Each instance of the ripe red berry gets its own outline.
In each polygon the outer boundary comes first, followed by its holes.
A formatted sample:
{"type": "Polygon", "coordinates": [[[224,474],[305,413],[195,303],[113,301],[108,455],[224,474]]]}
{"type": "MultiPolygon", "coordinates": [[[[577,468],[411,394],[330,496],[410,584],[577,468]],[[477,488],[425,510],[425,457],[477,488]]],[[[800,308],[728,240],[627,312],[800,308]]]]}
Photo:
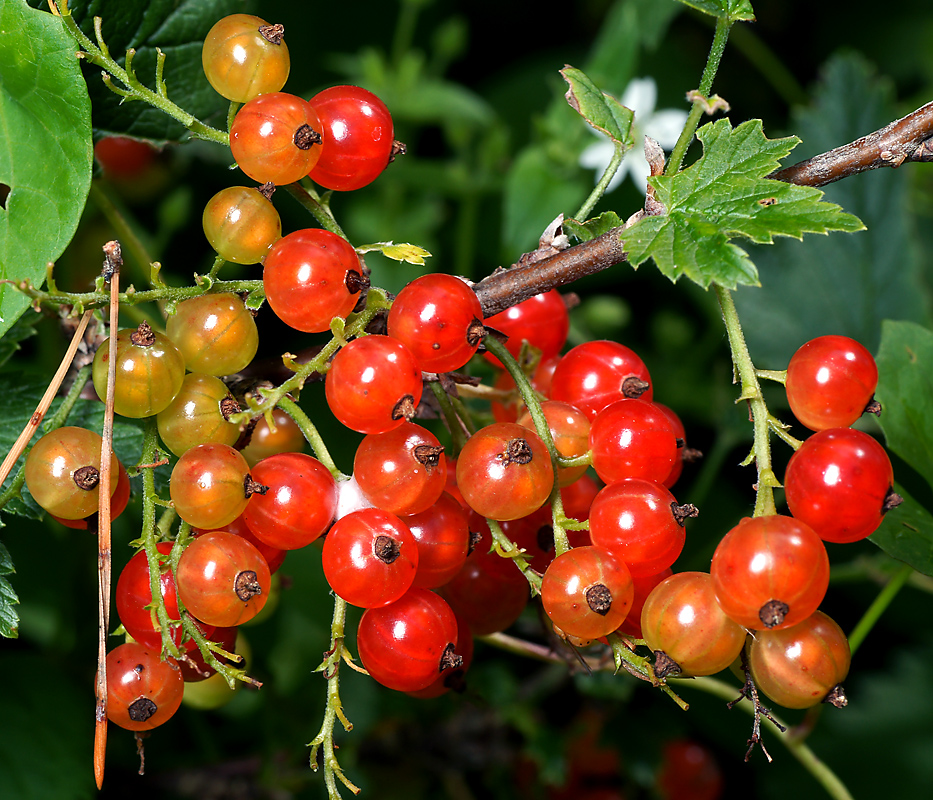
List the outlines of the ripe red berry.
{"type": "Polygon", "coordinates": [[[475,293],[465,282],[451,275],[435,273],[417,278],[405,286],[394,300],[387,319],[387,333],[405,343],[421,366],[422,371],[440,373],[456,370],[465,365],[476,351],[484,334],[482,309],[475,293]]]}
{"type": "Polygon", "coordinates": [[[666,413],[653,403],[640,399],[624,399],[617,401],[604,408],[594,418],[589,433],[589,447],[592,452],[592,464],[600,479],[609,484],[628,478],[638,478],[664,484],[671,473],[678,458],[678,442],[666,413]]]}
{"type": "Polygon", "coordinates": [[[125,643],[111,650],[107,656],[107,715],[110,720],[121,727],[134,731],[150,730],[162,724],[172,717],[180,706],[185,685],[175,660],[160,661],[158,651],[151,650],[139,643],[125,643]]]}
{"type": "Polygon", "coordinates": [[[218,529],[238,518],[246,508],[253,490],[248,466],[238,451],[225,444],[202,444],[189,449],[178,460],[172,472],[170,487],[170,495],[175,508],[181,518],[193,527],[209,530],[218,529]]]}
{"type": "Polygon", "coordinates": [[[415,359],[404,345],[392,337],[380,335],[370,335],[353,340],[339,351],[333,360],[325,382],[325,393],[329,407],[339,421],[351,429],[363,433],[380,433],[394,429],[413,416],[421,398],[423,387],[420,369],[415,359]]]}
{"type": "Polygon", "coordinates": [[[462,568],[469,553],[471,536],[467,513],[455,498],[443,491],[437,501],[425,511],[401,517],[416,540],[419,556],[418,565],[413,584],[418,587],[431,589],[444,585],[454,577],[462,568]]]}
{"type": "Polygon", "coordinates": [[[230,130],[230,147],[234,158],[241,170],[252,179],[262,184],[269,182],[278,185],[292,183],[307,175],[320,157],[320,122],[312,108],[300,97],[281,92],[260,95],[249,101],[238,111],[230,130]]]}
{"type": "Polygon", "coordinates": [[[269,305],[280,319],[292,328],[306,332],[320,332],[329,330],[333,318],[345,318],[354,308],[364,283],[359,258],[351,245],[343,238],[323,229],[302,229],[277,240],[264,259],[263,286],[269,305]]]}
{"type": "Polygon", "coordinates": [[[785,474],[784,484],[786,500],[791,514],[808,525],[825,541],[840,543],[855,542],[867,537],[880,525],[893,489],[893,468],[884,448],[868,434],[851,428],[835,428],[817,432],[807,439],[790,459],[785,474]]]}
{"type": "Polygon", "coordinates": [[[710,571],[719,604],[727,615],[744,627],[754,630],[787,628],[803,620],[816,610],[825,595],[829,580],[829,561],[824,545],[815,532],[805,524],[791,517],[778,514],[743,519],[722,539],[713,556],[710,571]]]}
{"type": "Polygon", "coordinates": [[[467,504],[484,517],[497,520],[512,520],[527,516],[543,505],[553,488],[554,474],[548,451],[536,433],[514,423],[494,423],[478,431],[467,441],[457,461],[457,484],[467,504]]]}
{"type": "Polygon", "coordinates": [[[367,185],[378,177],[390,162],[393,151],[394,133],[392,118],[385,104],[371,92],[356,86],[341,85],[330,87],[320,92],[308,101],[320,120],[322,141],[320,158],[310,171],[310,178],[324,188],[340,191],[355,190],[367,185]]]}
{"type": "MultiPolygon", "coordinates": [[[[546,361],[557,355],[565,344],[569,330],[569,317],[566,306],[559,292],[553,289],[528,299],[497,314],[486,320],[486,326],[509,336],[505,346],[513,357],[518,358],[524,340],[539,350],[541,361],[546,361]]],[[[502,366],[496,357],[486,353],[485,358],[496,366],[502,366]]]]}
{"type": "Polygon", "coordinates": [[[357,637],[360,660],[373,678],[388,688],[408,692],[421,690],[428,686],[446,669],[459,665],[462,660],[456,653],[458,627],[454,612],[439,595],[424,589],[412,588],[396,601],[386,606],[367,609],[360,620],[357,637]]]}
{"type": "Polygon", "coordinates": [[[830,335],[816,338],[803,345],[792,357],[788,366],[785,387],[792,412],[803,425],[817,431],[832,428],[849,426],[859,418],[872,398],[878,382],[878,370],[871,353],[862,345],[849,337],[830,335]]]}
{"type": "MultiPolygon", "coordinates": [[[[541,403],[541,409],[547,421],[551,436],[558,454],[566,458],[578,458],[585,455],[589,451],[590,421],[579,409],[567,403],[546,400],[541,403]]],[[[573,467],[558,467],[557,476],[559,487],[565,487],[573,483],[583,475],[588,465],[584,463],[573,467]]],[[[526,411],[518,420],[518,424],[531,430],[536,430],[530,412],[526,411]]]]}

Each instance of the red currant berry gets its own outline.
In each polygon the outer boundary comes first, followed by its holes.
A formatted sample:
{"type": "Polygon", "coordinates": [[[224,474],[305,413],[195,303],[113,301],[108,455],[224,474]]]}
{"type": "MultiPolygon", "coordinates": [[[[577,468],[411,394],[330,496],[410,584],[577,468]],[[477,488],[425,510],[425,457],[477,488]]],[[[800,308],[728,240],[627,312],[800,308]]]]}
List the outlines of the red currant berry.
{"type": "MultiPolygon", "coordinates": [[[[263,556],[266,560],[271,574],[275,573],[283,563],[287,554],[286,550],[270,546],[253,534],[244,520],[243,514],[232,522],[225,525],[221,530],[242,537],[252,544],[263,556]]],[[[193,533],[198,536],[211,531],[193,528],[193,533]]]]}
{"type": "Polygon", "coordinates": [[[457,639],[456,654],[462,658],[462,662],[458,667],[449,666],[443,669],[433,682],[427,688],[408,693],[421,699],[430,699],[441,696],[451,690],[462,692],[466,689],[465,675],[472,662],[474,650],[473,638],[468,625],[464,619],[455,613],[457,624],[457,639]]]}
{"type": "Polygon", "coordinates": [[[252,470],[252,479],[268,489],[265,493],[254,495],[243,513],[243,520],[256,537],[270,546],[283,550],[291,550],[303,547],[320,537],[333,520],[337,505],[337,487],[332,475],[319,461],[308,455],[300,453],[284,453],[261,460],[252,470]]]}
{"type": "Polygon", "coordinates": [[[127,137],[110,136],[102,138],[95,144],[94,151],[95,158],[100,164],[105,174],[120,181],[139,177],[149,166],[153,161],[158,151],[148,142],[127,137]]]}
{"type": "Polygon", "coordinates": [[[554,475],[549,453],[537,434],[515,423],[495,423],[478,431],[467,441],[457,461],[457,484],[467,504],[482,516],[497,520],[512,520],[529,515],[543,505],[553,488],[554,475]]]}
{"type": "MultiPolygon", "coordinates": [[[[195,683],[203,681],[215,674],[216,670],[212,666],[208,665],[200,650],[196,648],[188,652],[183,660],[178,663],[185,683],[195,683]]],[[[235,652],[236,643],[239,627],[235,626],[216,628],[207,638],[231,654],[235,652]]],[[[223,663],[236,667],[243,664],[234,661],[215,653],[216,657],[223,663]]]]}
{"type": "MultiPolygon", "coordinates": [[[[552,290],[536,295],[487,319],[486,326],[507,336],[506,347],[515,359],[519,357],[523,341],[540,351],[541,361],[546,361],[557,355],[565,344],[569,331],[569,317],[566,306],[559,292],[552,290]]],[[[489,362],[497,366],[502,366],[498,359],[488,353],[484,356],[489,362]]]]}
{"type": "Polygon", "coordinates": [[[849,426],[859,418],[872,398],[878,382],[878,370],[872,354],[862,345],[849,337],[830,335],[816,338],[803,345],[792,357],[788,366],[785,387],[792,412],[803,425],[817,431],[832,428],[849,426]]]}
{"type": "Polygon", "coordinates": [[[859,541],[872,533],[880,524],[884,513],[889,507],[889,497],[893,490],[893,468],[884,448],[867,433],[849,428],[834,428],[815,433],[803,443],[790,459],[785,473],[784,488],[789,510],[793,516],[810,526],[825,541],[843,543],[859,541]]]}
{"type": "Polygon", "coordinates": [[[633,584],[629,568],[609,554],[594,547],[579,547],[570,550],[555,558],[545,571],[541,587],[542,602],[545,610],[554,625],[568,635],[589,640],[608,635],[620,626],[628,613],[633,599],[633,584]]]}
{"type": "Polygon", "coordinates": [[[181,352],[188,370],[214,376],[224,376],[240,372],[251,362],[258,349],[258,331],[253,314],[246,308],[242,299],[235,294],[224,293],[202,295],[179,303],[174,314],[168,317],[166,328],[167,334],[181,352]]]}
{"type": "Polygon", "coordinates": [[[212,86],[220,95],[233,102],[244,103],[261,95],[278,91],[285,85],[290,69],[290,59],[288,49],[283,39],[282,25],[270,25],[259,17],[246,14],[232,14],[217,22],[205,38],[202,50],[202,64],[205,75],[212,86]]]}
{"type": "Polygon", "coordinates": [[[675,498],[666,488],[655,483],[638,479],[627,479],[603,488],[593,501],[590,513],[590,536],[594,545],[608,551],[623,561],[629,568],[633,576],[653,575],[671,566],[680,554],[685,542],[684,522],[687,517],[695,515],[696,511],[692,506],[679,506],[675,498]]]}
{"type": "MultiPolygon", "coordinates": [[[[514,422],[527,410],[514,381],[508,372],[500,370],[493,383],[493,388],[500,391],[509,392],[509,396],[501,401],[492,401],[491,408],[495,422],[514,422]]],[[[551,383],[555,369],[560,360],[561,356],[555,356],[547,360],[541,359],[529,377],[532,388],[542,396],[546,398],[550,396],[551,383]]]]}
{"type": "Polygon", "coordinates": [[[722,772],[712,752],[707,748],[693,741],[678,739],[664,744],[662,763],[658,773],[657,786],[662,800],[719,800],[723,793],[724,781],[722,772]]]}
{"type": "Polygon", "coordinates": [[[664,484],[678,459],[678,443],[667,414],[653,403],[638,399],[622,399],[611,404],[596,414],[589,432],[589,447],[592,451],[593,468],[607,485],[627,478],[638,478],[664,484]]]}
{"type": "Polygon", "coordinates": [[[748,652],[749,665],[753,679],[761,691],[781,706],[788,708],[807,708],[825,701],[841,707],[847,703],[840,685],[847,675],[850,664],[850,650],[847,638],[839,626],[829,617],[818,610],[803,621],[789,628],[757,632],[751,642],[748,652]]]}
{"type": "Polygon", "coordinates": [[[617,631],[640,639],[644,638],[641,625],[641,615],[646,601],[652,590],[664,580],[673,574],[672,569],[668,568],[659,573],[652,575],[633,577],[634,593],[631,609],[617,631]]]}
{"type": "Polygon", "coordinates": [[[506,564],[509,571],[502,575],[492,571],[479,557],[481,550],[475,549],[466,560],[462,569],[446,584],[438,590],[458,616],[466,621],[474,635],[481,636],[504,630],[516,621],[529,601],[529,585],[523,574],[511,564],[506,564]]]}
{"type": "Polygon", "coordinates": [[[260,418],[250,434],[249,444],[240,451],[251,468],[261,460],[270,456],[288,452],[300,452],[305,449],[306,440],[298,424],[281,408],[273,408],[271,415],[271,426],[266,416],[260,418]]]}
{"type": "Polygon", "coordinates": [[[219,444],[203,444],[189,449],[178,460],[172,472],[170,487],[170,495],[174,506],[180,517],[194,527],[209,530],[220,529],[240,516],[246,508],[255,487],[250,477],[248,465],[238,451],[227,445],[219,444]]]}
{"type": "MultiPolygon", "coordinates": [[[[98,511],[100,475],[100,459],[104,441],[98,433],[81,428],[66,426],[51,431],[40,438],[28,453],[25,464],[25,482],[36,503],[53,516],[80,521],[98,511]]],[[[111,496],[115,492],[119,478],[118,462],[114,459],[111,471],[111,496]]]]}
{"type": "Polygon", "coordinates": [[[476,351],[484,334],[482,309],[476,295],[468,285],[458,278],[447,274],[435,273],[417,278],[404,287],[393,302],[387,320],[388,334],[400,340],[409,348],[424,372],[442,373],[460,369],[476,351]]]}
{"type": "Polygon", "coordinates": [[[386,606],[368,609],[360,620],[357,637],[360,660],[375,680],[391,689],[408,692],[421,690],[430,685],[445,670],[462,664],[462,659],[456,652],[458,633],[457,621],[452,610],[440,596],[424,589],[412,588],[396,601],[386,606]]]}
{"type": "Polygon", "coordinates": [[[380,433],[394,429],[413,416],[421,397],[423,389],[420,368],[408,349],[399,341],[389,336],[371,335],[353,340],[339,351],[333,360],[325,381],[325,393],[329,407],[340,422],[351,429],[363,433],[380,433]]]}
{"type": "Polygon", "coordinates": [[[780,514],[743,519],[722,539],[713,556],[710,571],[719,604],[727,615],[744,627],[754,630],[787,628],[803,620],[815,611],[825,596],[829,579],[829,560],[823,543],[811,528],[798,520],[780,514]]]}
{"type": "Polygon", "coordinates": [[[407,527],[396,515],[370,507],[347,514],[334,524],[324,541],[323,556],[324,575],[334,592],[350,604],[365,608],[384,606],[399,599],[412,585],[419,560],[417,543],[407,527]]]}
{"type": "Polygon", "coordinates": [[[281,219],[276,209],[265,195],[255,188],[239,187],[228,187],[215,194],[206,204],[202,217],[202,224],[207,240],[220,256],[228,261],[245,264],[252,264],[261,262],[273,244],[281,238],[281,219]]]}
{"type": "Polygon", "coordinates": [[[392,117],[384,103],[372,93],[360,87],[343,85],[330,87],[320,92],[308,101],[320,120],[322,141],[320,158],[310,171],[309,177],[324,188],[340,191],[350,191],[364,187],[377,178],[390,162],[393,153],[394,133],[392,117]]]}
{"type": "Polygon", "coordinates": [[[278,185],[292,183],[307,175],[316,163],[320,154],[320,122],[312,108],[302,98],[282,92],[261,95],[249,101],[238,111],[230,130],[230,147],[234,158],[241,170],[252,179],[262,184],[269,182],[278,185]]]}
{"type": "MultiPolygon", "coordinates": [[[[169,337],[152,330],[144,321],[137,329],[120,331],[117,335],[115,384],[113,391],[114,411],[119,415],[132,418],[147,417],[158,413],[168,406],[180,391],[185,373],[185,364],[182,355],[169,337]]],[[[109,338],[100,345],[95,355],[92,368],[93,383],[99,397],[106,397],[109,360],[109,338]]]]}
{"type": "MultiPolygon", "coordinates": [[[[129,501],[131,488],[128,474],[123,464],[116,460],[115,464],[119,471],[117,486],[111,498],[111,520],[115,519],[123,513],[129,501]]],[[[71,529],[97,531],[97,511],[89,516],[81,519],[73,520],[51,515],[56,521],[71,529]]]]}
{"type": "Polygon", "coordinates": [[[179,456],[197,444],[216,443],[232,445],[238,440],[240,433],[238,426],[229,421],[230,416],[242,410],[223,382],[215,377],[197,373],[189,373],[185,377],[180,391],[171,404],[157,415],[157,423],[160,437],[170,451],[179,456]]]}
{"type": "Polygon", "coordinates": [[[261,611],[269,596],[271,585],[271,577],[267,561],[257,549],[244,538],[221,530],[214,530],[195,537],[182,554],[176,572],[177,593],[189,613],[208,624],[220,627],[240,625],[248,621],[261,611]]]}
{"type": "Polygon", "coordinates": [[[626,346],[612,341],[596,340],[577,345],[565,354],[557,366],[552,380],[551,399],[569,403],[580,409],[592,420],[604,408],[614,402],[627,398],[651,401],[653,397],[650,376],[646,367],[638,355],[626,346]]]}
{"type": "Polygon", "coordinates": [[[446,492],[442,492],[435,504],[423,512],[401,517],[416,540],[419,555],[418,564],[413,585],[423,588],[436,588],[450,581],[462,568],[469,552],[471,537],[467,513],[455,498],[446,492]]]}
{"type": "Polygon", "coordinates": [[[375,506],[398,515],[408,515],[424,511],[434,504],[446,485],[447,468],[440,442],[431,432],[420,426],[406,421],[393,430],[366,436],[360,444],[355,455],[353,474],[367,500],[375,506]]]}
{"type": "Polygon", "coordinates": [[[264,261],[263,282],[265,294],[270,306],[279,318],[292,328],[306,332],[320,332],[329,330],[333,319],[346,317],[353,309],[365,284],[359,259],[353,247],[344,239],[328,231],[320,229],[303,229],[287,235],[273,245],[264,261]]]}
{"type": "Polygon", "coordinates": [[[180,706],[185,685],[175,660],[160,661],[158,651],[151,650],[139,643],[126,643],[111,650],[107,656],[107,715],[110,720],[121,727],[134,731],[150,730],[162,724],[172,717],[180,706]]]}
{"type": "Polygon", "coordinates": [[[670,576],[655,587],[646,600],[641,615],[641,628],[647,644],[655,653],[655,673],[660,679],[672,675],[693,676],[713,675],[728,667],[739,655],[745,643],[746,630],[723,613],[718,603],[710,575],[702,572],[685,572],[670,576]]]}

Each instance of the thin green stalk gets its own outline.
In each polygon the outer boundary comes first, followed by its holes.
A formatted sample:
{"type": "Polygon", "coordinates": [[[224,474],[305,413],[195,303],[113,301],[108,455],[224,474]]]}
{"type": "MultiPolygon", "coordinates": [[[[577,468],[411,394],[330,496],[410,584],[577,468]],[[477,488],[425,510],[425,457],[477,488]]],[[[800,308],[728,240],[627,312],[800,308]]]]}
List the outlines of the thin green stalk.
{"type": "MultiPolygon", "coordinates": [[[[785,724],[775,716],[774,722],[765,718],[762,724],[770,726],[773,733],[834,800],[854,800],[847,787],[828,765],[821,761],[803,739],[795,738],[791,733],[782,733],[774,723],[785,724]]],[[[695,688],[727,701],[733,701],[739,692],[734,686],[714,678],[702,677],[693,679],[676,681],[678,687],[688,687],[695,688]]],[[[739,703],[736,707],[750,715],[754,715],[754,709],[751,703],[739,703]]]]}
{"type": "Polygon", "coordinates": [[[748,402],[752,416],[754,440],[752,453],[758,472],[756,500],[754,516],[759,516],[776,513],[773,489],[781,485],[772,469],[769,433],[771,418],[759,384],[754,365],[749,354],[732,295],[728,290],[716,284],[714,289],[718,297],[736,372],[741,385],[741,393],[737,402],[744,400],[748,402]]]}
{"type": "Polygon", "coordinates": [[[611,181],[621,164],[626,151],[622,143],[614,142],[614,149],[612,158],[594,189],[574,216],[575,220],[585,221],[588,217],[600,199],[606,192],[611,181]]]}
{"type": "Polygon", "coordinates": [[[891,578],[883,588],[869,607],[848,637],[851,655],[854,655],[869,633],[901,589],[909,580],[915,570],[908,564],[904,564],[891,578]]]}
{"type": "Polygon", "coordinates": [[[725,48],[733,21],[727,17],[719,17],[717,21],[713,40],[698,90],[698,96],[695,100],[684,127],[672,152],[665,171],[667,175],[674,174],[680,170],[685,156],[705,109],[704,103],[709,94],[725,48]]]}
{"type": "Polygon", "coordinates": [[[317,459],[328,469],[335,480],[343,480],[347,478],[337,467],[316,427],[307,415],[294,400],[285,395],[279,402],[279,407],[289,415],[298,425],[312,449],[317,459]]]}
{"type": "Polygon", "coordinates": [[[327,683],[327,702],[323,722],[318,734],[308,745],[311,749],[309,760],[313,770],[318,770],[318,754],[323,746],[324,777],[329,800],[340,800],[340,795],[336,781],[338,779],[356,795],[360,790],[345,775],[335,755],[334,734],[335,724],[338,718],[346,731],[352,730],[352,725],[344,713],[339,691],[339,673],[341,662],[350,658],[344,646],[346,602],[336,595],[331,630],[331,646],[323,661],[315,671],[323,673],[327,683]]]}
{"type": "Polygon", "coordinates": [[[453,453],[457,455],[466,443],[470,431],[466,427],[466,421],[461,419],[453,405],[450,397],[438,381],[430,381],[428,384],[437,401],[452,440],[453,453]]]}
{"type": "Polygon", "coordinates": [[[294,183],[284,186],[285,190],[316,218],[318,223],[325,229],[347,240],[347,237],[326,204],[322,202],[318,194],[312,189],[300,183],[294,183]]]}

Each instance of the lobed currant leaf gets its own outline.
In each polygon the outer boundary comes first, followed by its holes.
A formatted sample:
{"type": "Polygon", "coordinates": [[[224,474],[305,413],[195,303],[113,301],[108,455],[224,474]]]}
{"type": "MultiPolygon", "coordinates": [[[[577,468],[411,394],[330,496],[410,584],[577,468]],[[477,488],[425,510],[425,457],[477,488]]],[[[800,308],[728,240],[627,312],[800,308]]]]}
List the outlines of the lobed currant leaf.
{"type": "Polygon", "coordinates": [[[772,244],[774,235],[801,238],[804,233],[827,233],[832,230],[853,232],[865,228],[859,219],[822,200],[823,193],[817,189],[788,184],[766,178],[800,141],[795,137],[768,139],[763,133],[761,120],[750,120],[733,129],[729,121],[724,119],[702,126],[696,133],[704,148],[703,155],[692,165],[676,175],[649,178],[657,200],[667,209],[663,214],[645,217],[626,230],[624,240],[629,261],[635,268],[651,257],[663,274],[674,282],[684,275],[705,289],[713,282],[730,289],[739,284],[758,285],[757,269],[744,250],[730,241],[738,236],[760,244],[772,244]]]}
{"type": "Polygon", "coordinates": [[[562,76],[569,86],[565,97],[570,106],[582,116],[590,126],[609,137],[615,145],[621,146],[625,152],[635,146],[631,130],[634,115],[631,109],[624,106],[615,98],[603,92],[580,70],[566,65],[560,72],[562,76]]]}
{"type": "MultiPolygon", "coordinates": [[[[92,152],[90,102],[71,39],[52,15],[31,9],[22,0],[0,4],[0,61],[3,65],[3,78],[0,84],[0,129],[4,130],[0,155],[0,278],[42,285],[47,263],[58,258],[75,233],[90,185],[92,152]]],[[[3,284],[0,288],[0,334],[4,333],[29,305],[28,297],[3,284]]]]}
{"type": "Polygon", "coordinates": [[[933,575],[933,515],[905,491],[903,487],[896,483],[894,488],[903,501],[897,508],[885,514],[879,527],[868,539],[893,558],[906,563],[925,575],[933,575]]]}
{"type": "Polygon", "coordinates": [[[755,15],[749,0],[678,0],[683,4],[702,12],[718,18],[726,18],[732,21],[755,21],[755,15]]]}

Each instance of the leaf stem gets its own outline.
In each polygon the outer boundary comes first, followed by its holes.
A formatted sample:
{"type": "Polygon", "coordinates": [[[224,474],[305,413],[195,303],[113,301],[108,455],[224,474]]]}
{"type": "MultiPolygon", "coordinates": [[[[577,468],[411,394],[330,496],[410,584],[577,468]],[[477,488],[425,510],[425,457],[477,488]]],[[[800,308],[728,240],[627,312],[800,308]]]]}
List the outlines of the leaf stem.
{"type": "Polygon", "coordinates": [[[854,655],[869,633],[901,589],[909,580],[915,570],[908,564],[904,564],[890,579],[877,596],[848,636],[851,655],[854,655]]]}
{"type": "Polygon", "coordinates": [[[585,221],[588,217],[600,199],[605,193],[622,162],[626,149],[623,143],[616,141],[613,145],[613,155],[602,176],[589,196],[574,216],[575,220],[585,221]]]}

